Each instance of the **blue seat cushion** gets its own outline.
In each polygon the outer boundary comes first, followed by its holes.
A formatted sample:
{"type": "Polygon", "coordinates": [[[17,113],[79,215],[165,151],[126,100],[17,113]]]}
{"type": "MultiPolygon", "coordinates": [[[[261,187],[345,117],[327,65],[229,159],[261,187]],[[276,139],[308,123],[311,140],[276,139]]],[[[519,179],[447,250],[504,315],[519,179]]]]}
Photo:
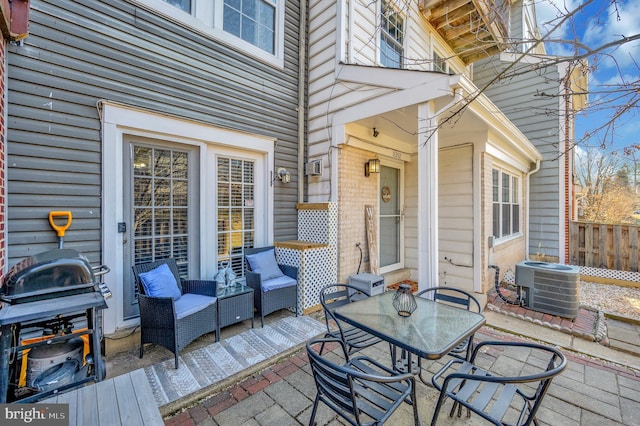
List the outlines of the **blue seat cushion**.
{"type": "Polygon", "coordinates": [[[274,278],[280,277],[284,275],[277,263],[274,249],[267,250],[246,256],[252,272],[260,274],[262,281],[274,278]]]}
{"type": "Polygon", "coordinates": [[[175,277],[166,263],[164,263],[150,271],[139,274],[139,276],[142,282],[146,295],[152,297],[170,297],[178,301],[182,296],[175,277]]]}
{"type": "Polygon", "coordinates": [[[282,276],[262,281],[262,291],[266,292],[268,291],[297,285],[297,281],[293,278],[289,277],[283,274],[282,276]]]}
{"type": "Polygon", "coordinates": [[[218,297],[213,297],[202,295],[189,293],[185,293],[179,300],[176,300],[174,305],[177,319],[182,319],[202,310],[216,303],[218,297]]]}

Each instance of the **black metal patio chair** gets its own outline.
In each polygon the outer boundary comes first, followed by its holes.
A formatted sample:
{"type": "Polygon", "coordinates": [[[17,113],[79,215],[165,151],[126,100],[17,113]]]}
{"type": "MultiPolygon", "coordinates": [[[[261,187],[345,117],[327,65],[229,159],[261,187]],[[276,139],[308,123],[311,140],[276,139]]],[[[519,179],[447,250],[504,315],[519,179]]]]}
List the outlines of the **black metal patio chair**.
{"type": "Polygon", "coordinates": [[[487,341],[477,344],[469,360],[452,359],[432,377],[432,385],[441,392],[430,424],[435,425],[443,404],[448,397],[455,401],[449,415],[452,416],[458,403],[496,425],[522,425],[537,424],[535,417],[553,378],[562,372],[567,364],[565,356],[557,349],[539,344],[524,342],[498,342],[487,341]],[[488,346],[495,350],[513,350],[518,353],[512,358],[525,361],[518,363],[519,369],[509,376],[504,376],[504,369],[514,367],[500,364],[500,355],[496,359],[495,369],[501,371],[500,375],[492,372],[490,368],[481,368],[478,364],[486,365],[486,360],[479,360],[478,355],[488,346]]]}
{"type": "MultiPolygon", "coordinates": [[[[415,297],[422,297],[430,299],[440,303],[445,303],[463,309],[479,313],[482,313],[482,307],[477,298],[470,293],[461,289],[450,287],[437,286],[423,290],[417,293],[415,297]]],[[[469,359],[474,347],[474,334],[466,339],[450,351],[448,355],[462,359],[469,359]]]]}
{"type": "Polygon", "coordinates": [[[282,309],[289,308],[295,309],[296,317],[298,313],[298,292],[297,277],[298,271],[296,267],[276,263],[273,245],[265,247],[245,249],[245,255],[247,268],[245,272],[246,284],[254,289],[254,304],[261,321],[261,326],[264,327],[264,317],[269,314],[282,309]],[[256,264],[263,267],[255,269],[256,264]]]}
{"type": "Polygon", "coordinates": [[[351,326],[340,321],[334,315],[333,310],[360,298],[369,296],[358,289],[347,284],[338,283],[327,285],[321,289],[319,298],[325,314],[325,320],[327,331],[324,337],[327,338],[331,337],[340,339],[346,344],[348,354],[350,355],[362,349],[373,345],[379,343],[381,339],[359,328],[351,326]],[[332,320],[336,325],[338,329],[332,329],[331,324],[332,320]]]}
{"type": "Polygon", "coordinates": [[[400,374],[382,365],[370,358],[361,355],[350,359],[344,342],[338,338],[314,339],[307,342],[306,348],[317,390],[309,423],[313,426],[320,401],[321,401],[352,425],[382,425],[405,401],[413,406],[414,425],[420,424],[416,401],[415,378],[412,374],[400,374]],[[330,361],[327,356],[321,356],[318,348],[333,342],[338,343],[342,349],[345,362],[340,364],[330,361]]]}
{"type": "Polygon", "coordinates": [[[178,353],[195,339],[210,332],[216,332],[216,342],[220,334],[216,293],[216,282],[205,280],[189,280],[181,279],[175,259],[170,258],[131,266],[138,291],[138,301],[140,313],[141,338],[139,357],[143,358],[144,344],[149,343],[157,344],[168,349],[175,355],[175,369],[179,366],[178,353]],[[169,285],[173,287],[174,294],[169,294],[170,290],[162,289],[161,279],[155,278],[155,290],[161,290],[162,296],[148,294],[149,286],[143,282],[143,277],[152,271],[158,271],[162,266],[165,270],[169,285]]]}

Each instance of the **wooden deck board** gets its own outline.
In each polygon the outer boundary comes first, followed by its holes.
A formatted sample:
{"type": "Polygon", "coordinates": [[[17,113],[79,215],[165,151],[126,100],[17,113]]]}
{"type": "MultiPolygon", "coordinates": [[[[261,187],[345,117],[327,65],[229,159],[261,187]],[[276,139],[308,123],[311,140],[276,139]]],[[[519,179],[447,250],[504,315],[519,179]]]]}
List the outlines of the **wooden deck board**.
{"type": "Polygon", "coordinates": [[[153,426],[158,424],[157,421],[161,421],[163,425],[164,423],[161,418],[158,418],[158,413],[157,404],[154,398],[151,387],[143,370],[139,369],[131,373],[131,378],[135,392],[138,398],[138,403],[140,407],[140,413],[145,425],[153,426]]]}
{"type": "Polygon", "coordinates": [[[142,425],[157,426],[164,425],[150,386],[143,370],[135,370],[135,371],[104,381],[79,388],[41,401],[42,404],[51,403],[69,404],[69,426],[101,426],[142,425]]]}
{"type": "Polygon", "coordinates": [[[133,383],[129,374],[114,377],[115,390],[118,406],[116,407],[119,411],[120,417],[123,424],[128,425],[143,425],[143,419],[140,412],[140,405],[138,401],[133,387],[133,383]]]}
{"type": "Polygon", "coordinates": [[[90,385],[77,389],[77,395],[78,421],[84,425],[95,425],[99,424],[98,411],[98,404],[95,386],[90,385]]]}
{"type": "Polygon", "coordinates": [[[101,401],[98,405],[98,416],[101,420],[102,424],[111,424],[114,426],[121,426],[122,424],[120,419],[118,410],[116,409],[117,405],[117,400],[115,390],[115,386],[113,380],[108,380],[97,383],[95,386],[96,388],[96,396],[98,401],[101,401]]]}

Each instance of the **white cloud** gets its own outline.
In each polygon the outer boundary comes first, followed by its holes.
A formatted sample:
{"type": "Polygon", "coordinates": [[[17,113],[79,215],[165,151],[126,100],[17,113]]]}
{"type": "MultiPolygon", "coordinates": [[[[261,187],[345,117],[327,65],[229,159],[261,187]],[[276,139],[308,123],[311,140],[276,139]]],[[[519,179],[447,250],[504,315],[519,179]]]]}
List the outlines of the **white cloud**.
{"type": "MultiPolygon", "coordinates": [[[[552,33],[548,34],[552,27],[558,24],[568,12],[573,11],[585,4],[585,0],[535,0],[538,24],[543,36],[548,35],[548,40],[565,41],[578,40],[590,49],[595,49],[609,43],[640,34],[640,0],[595,0],[552,33]]],[[[606,125],[616,113],[621,111],[629,100],[628,96],[634,94],[633,88],[628,89],[630,95],[615,89],[617,85],[631,84],[638,81],[638,63],[640,63],[640,40],[616,46],[596,56],[591,55],[587,58],[592,69],[589,75],[589,107],[581,112],[576,120],[576,138],[580,138],[586,133],[593,134],[587,144],[599,146],[605,136],[602,131],[594,133],[595,129],[606,125]]],[[[637,109],[633,108],[615,119],[614,127],[607,129],[614,132],[607,135],[607,144],[612,143],[607,149],[617,150],[636,142],[640,133],[640,124],[637,109]]],[[[574,56],[575,45],[571,43],[554,43],[546,42],[545,46],[549,54],[563,56],[574,56]]]]}
{"type": "MultiPolygon", "coordinates": [[[[615,4],[611,1],[602,2],[597,0],[582,11],[578,12],[573,19],[566,22],[557,30],[548,35],[550,40],[572,40],[576,39],[592,49],[597,48],[607,43],[640,33],[640,3],[636,0],[619,0],[615,4]]],[[[543,35],[547,34],[570,11],[574,11],[584,3],[582,0],[540,0],[536,5],[536,11],[539,26],[543,35]]],[[[606,51],[599,65],[606,68],[611,68],[617,65],[622,67],[633,64],[633,58],[640,59],[640,42],[636,41],[620,45],[606,51]]],[[[570,44],[546,43],[545,45],[549,53],[554,55],[569,56],[574,55],[574,46],[570,44]]]]}
{"type": "MultiPolygon", "coordinates": [[[[606,14],[602,14],[597,22],[593,22],[594,26],[584,33],[583,40],[589,46],[596,47],[609,42],[621,40],[625,37],[640,34],[640,20],[637,19],[640,14],[640,3],[636,1],[629,1],[627,2],[620,2],[617,9],[612,5],[609,6],[606,14]]],[[[604,64],[612,67],[615,66],[615,62],[622,67],[633,64],[633,58],[640,59],[640,42],[636,41],[622,44],[616,48],[607,52],[613,56],[616,61],[608,60],[603,61],[604,64]]]]}
{"type": "MultiPolygon", "coordinates": [[[[558,25],[564,16],[571,11],[575,10],[582,2],[579,0],[540,0],[536,2],[536,12],[538,24],[541,32],[543,36],[547,35],[556,25],[558,25]]],[[[571,27],[569,22],[565,22],[549,36],[554,39],[573,39],[574,37],[571,33],[571,27]]],[[[548,46],[553,54],[557,54],[556,49],[564,49],[556,44],[548,46]]],[[[564,50],[568,50],[565,46],[564,50]]]]}

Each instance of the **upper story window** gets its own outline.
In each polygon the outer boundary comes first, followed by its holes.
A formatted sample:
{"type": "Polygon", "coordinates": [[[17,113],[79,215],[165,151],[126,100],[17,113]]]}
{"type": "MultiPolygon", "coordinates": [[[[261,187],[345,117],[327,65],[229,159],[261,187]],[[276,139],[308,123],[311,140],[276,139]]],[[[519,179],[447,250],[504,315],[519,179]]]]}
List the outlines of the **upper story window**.
{"type": "Polygon", "coordinates": [[[510,174],[501,170],[493,169],[492,174],[493,214],[493,235],[498,238],[506,237],[520,233],[520,179],[516,176],[510,174]]]}
{"type": "Polygon", "coordinates": [[[404,21],[404,17],[390,5],[388,1],[382,0],[381,5],[381,11],[380,52],[380,62],[383,66],[393,68],[402,68],[404,55],[404,42],[405,36],[404,21]]]}
{"type": "Polygon", "coordinates": [[[447,64],[445,59],[435,51],[433,53],[433,71],[438,71],[443,73],[447,73],[449,72],[448,68],[448,64],[447,64]]]}
{"type": "Polygon", "coordinates": [[[266,62],[280,66],[284,65],[284,28],[285,2],[281,0],[135,0],[171,19],[182,23],[200,32],[211,36],[266,62]]]}
{"type": "Polygon", "coordinates": [[[193,0],[163,0],[167,3],[171,4],[171,5],[180,9],[187,13],[191,13],[191,1],[193,0]]]}
{"type": "Polygon", "coordinates": [[[276,6],[275,1],[253,0],[224,0],[224,19],[223,30],[241,39],[270,53],[274,54],[275,44],[275,16],[276,6]]]}

